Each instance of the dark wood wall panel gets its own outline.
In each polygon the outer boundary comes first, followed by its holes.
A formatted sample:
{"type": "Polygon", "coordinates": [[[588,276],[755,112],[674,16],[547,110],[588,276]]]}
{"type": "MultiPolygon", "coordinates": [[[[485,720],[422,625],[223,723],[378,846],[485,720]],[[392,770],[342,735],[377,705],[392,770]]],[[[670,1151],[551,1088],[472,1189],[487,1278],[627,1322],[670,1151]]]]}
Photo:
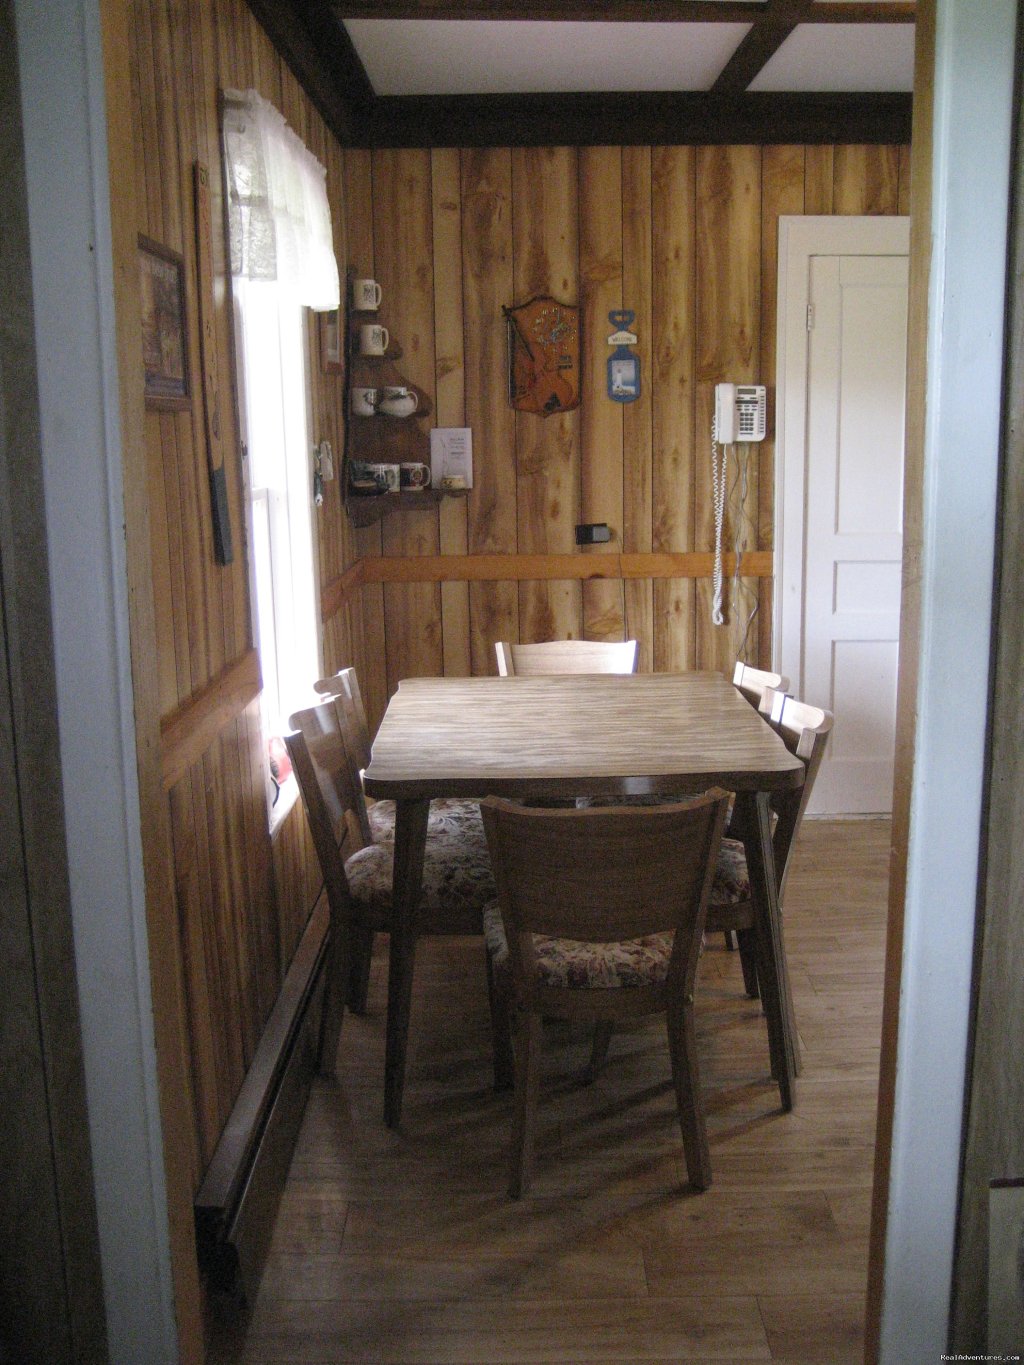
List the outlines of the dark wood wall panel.
{"type": "MultiPolygon", "coordinates": [[[[651,553],[653,548],[653,472],[651,454],[653,447],[653,327],[636,323],[638,338],[636,350],[641,366],[640,398],[623,409],[622,548],[626,553],[651,553]]],[[[653,318],[652,151],[644,147],[622,148],[622,245],[623,305],[636,312],[638,320],[653,318]]],[[[654,583],[650,580],[627,580],[624,586],[624,638],[638,638],[640,671],[653,670],[654,620],[654,583]]]]}
{"type": "MultiPolygon", "coordinates": [[[[500,307],[513,301],[512,193],[512,155],[507,149],[487,149],[462,152],[463,290],[466,382],[466,421],[474,433],[474,486],[468,501],[468,553],[513,553],[517,552],[516,418],[507,401],[506,341],[500,307]]],[[[470,659],[473,673],[488,673],[494,670],[494,640],[519,638],[519,597],[516,583],[475,583],[470,585],[470,659]]]]}
{"type": "MultiPolygon", "coordinates": [[[[138,231],[181,254],[185,265],[191,405],[183,411],[146,411],[145,436],[161,719],[175,717],[174,737],[187,748],[190,715],[200,724],[201,702],[243,663],[253,644],[238,432],[234,403],[233,332],[227,276],[218,104],[222,88],[255,88],[277,107],[326,169],[340,269],[372,234],[368,157],[343,151],[242,0],[189,0],[184,4],[142,0],[129,10],[138,231]],[[216,563],[213,547],[199,345],[199,311],[193,170],[198,160],[209,169],[212,205],[213,319],[234,559],[228,566],[216,563]],[[353,185],[360,212],[346,213],[346,198],[353,185]],[[349,230],[366,216],[363,236],[349,230]]],[[[266,759],[257,702],[250,697],[224,707],[200,752],[194,732],[190,765],[169,783],[165,816],[174,864],[178,956],[160,966],[176,976],[188,1086],[178,1138],[189,1152],[195,1191],[224,1127],[321,886],[300,806],[294,808],[271,842],[268,828],[266,759]]],[[[344,446],[343,377],[321,368],[318,318],[308,320],[313,442],[330,441],[339,474],[344,446]]],[[[320,588],[335,583],[368,547],[360,543],[344,513],[335,482],[317,515],[320,588]]],[[[384,693],[384,675],[363,668],[363,602],[357,594],[323,625],[325,669],[359,664],[370,696],[384,693]]],[[[429,318],[434,302],[430,283],[419,292],[429,318]]],[[[367,613],[382,628],[383,614],[367,613]]],[[[432,326],[422,328],[430,346],[432,326]]]]}
{"type": "MultiPolygon", "coordinates": [[[[347,214],[360,220],[360,249],[350,261],[384,284],[382,317],[402,346],[414,338],[416,353],[397,362],[428,389],[435,413],[423,426],[469,424],[474,436],[474,487],[467,500],[445,500],[439,510],[398,513],[359,535],[364,554],[502,554],[539,555],[708,551],[714,546],[709,435],[715,382],[763,382],[769,386],[769,439],[747,455],[742,503],[734,458],[724,545],[771,551],[774,515],[774,400],[778,216],[907,212],[907,149],[881,146],[506,148],[364,153],[357,194],[348,189],[347,214]],[[542,292],[581,305],[583,405],[572,413],[543,418],[511,411],[507,401],[506,342],[501,308],[542,292]],[[604,395],[609,310],[635,309],[643,378],[640,401],[620,407],[604,395]],[[573,527],[580,521],[608,521],[615,537],[607,547],[576,550],[573,527]],[[425,333],[431,278],[433,336],[425,333]],[[418,358],[433,354],[433,377],[418,358]]],[[[738,654],[767,663],[771,642],[771,580],[745,576],[725,591],[726,626],[710,623],[710,579],[559,580],[364,586],[368,710],[375,723],[400,676],[428,672],[493,672],[496,638],[638,637],[642,669],[729,668],[738,654]]]]}
{"type": "MultiPolygon", "coordinates": [[[[367,372],[368,379],[377,375],[386,383],[406,383],[431,395],[435,385],[433,238],[432,186],[430,153],[422,150],[397,150],[378,153],[374,159],[373,223],[375,242],[389,244],[389,250],[376,254],[376,276],[384,295],[378,316],[389,329],[394,359],[367,372]]],[[[432,584],[387,584],[384,595],[388,694],[394,691],[401,677],[410,673],[435,676],[443,671],[440,589],[432,584]]],[[[439,552],[439,527],[437,515],[425,517],[390,517],[382,523],[382,546],[384,554],[396,556],[435,554],[439,552]]],[[[385,437],[403,441],[399,453],[402,458],[429,460],[428,436],[421,421],[390,424],[387,418],[379,418],[398,430],[384,430],[385,437]]]]}
{"type": "MultiPolygon", "coordinates": [[[[613,148],[580,148],[578,159],[580,303],[583,339],[582,372],[583,407],[580,412],[580,520],[623,527],[624,487],[623,405],[601,398],[606,391],[609,348],[605,339],[614,330],[608,319],[609,312],[624,307],[623,254],[623,179],[621,150],[613,148]]],[[[620,580],[595,580],[582,583],[582,633],[590,639],[625,639],[624,583],[620,580]]],[[[586,548],[587,556],[614,553],[617,547],[611,542],[586,548]]]]}
{"type": "MultiPolygon", "coordinates": [[[[460,155],[456,149],[440,150],[431,157],[433,230],[435,363],[435,419],[437,426],[465,426],[465,358],[462,253],[463,238],[460,155]]],[[[469,584],[448,582],[441,585],[443,669],[446,675],[465,676],[471,672],[469,584]]],[[[439,548],[443,555],[466,555],[468,544],[467,501],[463,498],[446,499],[439,509],[439,548]]]]}
{"type": "MultiPolygon", "coordinates": [[[[715,530],[708,437],[714,409],[714,385],[723,379],[735,383],[771,382],[760,373],[761,295],[761,147],[697,148],[696,307],[696,444],[693,472],[695,549],[714,550],[715,530]]],[[[729,628],[712,625],[713,585],[707,578],[695,584],[695,636],[698,665],[730,672],[737,656],[751,657],[758,638],[749,617],[758,603],[756,582],[742,577],[738,585],[731,581],[722,595],[729,628]],[[749,620],[754,645],[745,640],[749,620]]],[[[726,480],[729,493],[723,527],[723,546],[757,549],[758,448],[737,446],[729,452],[726,480]]]]}
{"type": "MultiPolygon", "coordinates": [[[[522,302],[547,293],[562,302],[579,302],[577,152],[575,148],[516,148],[512,154],[513,294],[505,303],[522,302]]],[[[525,413],[515,414],[517,546],[520,553],[570,553],[574,545],[574,526],[579,516],[580,408],[543,417],[525,413]]],[[[520,584],[520,631],[527,640],[580,636],[582,629],[582,597],[579,583],[552,582],[520,584]]]]}
{"type": "MultiPolygon", "coordinates": [[[[652,303],[653,360],[651,373],[653,421],[650,453],[652,492],[652,550],[656,552],[694,550],[694,508],[695,336],[693,324],[696,287],[695,268],[695,149],[688,147],[655,148],[652,155],[652,303]]],[[[694,588],[689,580],[660,580],[654,583],[653,639],[650,650],[654,670],[665,671],[693,668],[697,662],[693,634],[694,588]]]]}

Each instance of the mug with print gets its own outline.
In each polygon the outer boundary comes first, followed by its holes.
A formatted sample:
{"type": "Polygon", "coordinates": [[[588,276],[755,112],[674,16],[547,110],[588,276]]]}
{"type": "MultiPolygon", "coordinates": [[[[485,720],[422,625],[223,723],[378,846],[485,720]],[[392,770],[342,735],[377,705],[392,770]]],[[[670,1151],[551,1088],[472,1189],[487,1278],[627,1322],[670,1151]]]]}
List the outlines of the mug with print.
{"type": "Polygon", "coordinates": [[[374,387],[354,386],[351,390],[351,410],[353,415],[372,416],[376,413],[378,398],[378,390],[374,387]]]}
{"type": "Polygon", "coordinates": [[[428,464],[415,462],[409,462],[400,464],[400,485],[404,488],[429,488],[431,479],[431,472],[428,464]]]}
{"type": "Polygon", "coordinates": [[[400,466],[396,463],[377,463],[370,466],[375,476],[382,481],[388,492],[400,492],[400,466]]]}
{"type": "Polygon", "coordinates": [[[361,355],[381,356],[386,353],[390,339],[389,330],[385,327],[376,323],[368,323],[362,325],[359,330],[361,355]]]}
{"type": "Polygon", "coordinates": [[[382,292],[380,284],[371,279],[352,279],[351,284],[351,297],[352,307],[358,311],[376,311],[382,301],[382,292]]]}

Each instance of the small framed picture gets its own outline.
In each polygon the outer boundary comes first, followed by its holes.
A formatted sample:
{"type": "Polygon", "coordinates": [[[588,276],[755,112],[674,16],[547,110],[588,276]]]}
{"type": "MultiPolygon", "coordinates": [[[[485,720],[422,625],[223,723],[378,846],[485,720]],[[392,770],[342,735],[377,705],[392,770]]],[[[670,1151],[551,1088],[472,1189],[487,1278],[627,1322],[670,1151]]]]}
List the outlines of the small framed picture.
{"type": "Polygon", "coordinates": [[[187,347],[186,301],[183,257],[176,252],[140,234],[138,240],[145,400],[148,406],[168,410],[187,409],[190,405],[187,347]]]}
{"type": "Polygon", "coordinates": [[[324,373],[337,374],[342,372],[341,331],[338,309],[320,313],[320,348],[322,369],[324,373]]]}

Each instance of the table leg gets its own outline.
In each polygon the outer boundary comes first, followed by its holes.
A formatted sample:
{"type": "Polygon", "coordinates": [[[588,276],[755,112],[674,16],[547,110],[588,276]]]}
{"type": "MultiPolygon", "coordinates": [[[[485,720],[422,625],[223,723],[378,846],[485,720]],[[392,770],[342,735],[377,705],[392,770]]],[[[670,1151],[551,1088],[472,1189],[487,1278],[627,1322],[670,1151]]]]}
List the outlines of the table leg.
{"type": "Polygon", "coordinates": [[[799,1046],[791,1000],[775,865],[768,793],[739,793],[736,800],[742,809],[741,824],[754,913],[758,955],[758,977],[768,1030],[772,1072],[779,1085],[783,1110],[793,1108],[793,1082],[800,1069],[799,1046]]]}
{"type": "Polygon", "coordinates": [[[411,1002],[416,936],[416,914],[421,896],[423,867],[429,808],[429,798],[397,801],[394,848],[392,910],[390,935],[388,1001],[385,1072],[385,1121],[388,1127],[397,1127],[400,1122],[411,1002]]]}

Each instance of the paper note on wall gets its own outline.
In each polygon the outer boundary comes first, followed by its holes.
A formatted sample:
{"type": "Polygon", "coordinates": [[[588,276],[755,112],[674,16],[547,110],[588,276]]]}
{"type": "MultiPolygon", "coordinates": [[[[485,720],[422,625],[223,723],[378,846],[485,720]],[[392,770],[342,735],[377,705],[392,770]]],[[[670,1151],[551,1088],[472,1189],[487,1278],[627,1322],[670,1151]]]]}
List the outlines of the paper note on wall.
{"type": "Polygon", "coordinates": [[[468,428],[435,428],[430,431],[431,465],[431,487],[445,491],[456,492],[472,488],[472,430],[468,428]]]}

